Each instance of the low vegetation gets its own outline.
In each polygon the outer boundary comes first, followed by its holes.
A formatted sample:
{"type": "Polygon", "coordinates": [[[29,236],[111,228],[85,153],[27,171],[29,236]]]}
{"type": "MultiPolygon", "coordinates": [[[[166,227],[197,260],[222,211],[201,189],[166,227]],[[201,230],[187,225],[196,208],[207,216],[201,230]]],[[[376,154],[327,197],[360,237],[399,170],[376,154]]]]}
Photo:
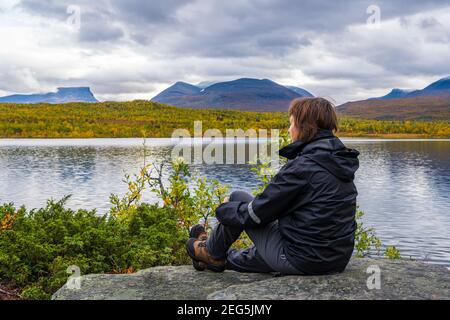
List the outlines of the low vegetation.
{"type": "Polygon", "coordinates": [[[28,211],[23,207],[18,209],[10,204],[0,206],[0,219],[3,223],[0,232],[0,278],[4,287],[20,287],[20,297],[26,299],[49,299],[52,293],[61,287],[68,279],[67,269],[72,265],[78,266],[82,273],[129,273],[139,269],[162,264],[176,264],[184,261],[183,251],[185,234],[179,229],[176,213],[169,208],[146,204],[139,205],[124,223],[113,216],[98,216],[95,211],[78,210],[74,211],[65,207],[65,199],[57,202],[49,201],[45,208],[28,211]]]}
{"type": "MultiPolygon", "coordinates": [[[[227,110],[199,109],[192,109],[178,108],[147,101],[133,101],[131,102],[74,103],[56,105],[48,104],[0,104],[0,137],[7,138],[87,138],[142,137],[170,137],[175,129],[189,129],[192,134],[194,121],[203,121],[203,130],[214,128],[218,129],[225,133],[225,129],[286,129],[288,122],[287,112],[250,112],[227,110]]],[[[450,124],[448,120],[434,121],[412,121],[368,120],[353,118],[341,117],[339,136],[408,137],[435,138],[450,137],[450,124]]]]}
{"type": "MultiPolygon", "coordinates": [[[[190,262],[184,248],[184,242],[187,238],[189,228],[201,219],[209,226],[214,216],[214,210],[223,200],[230,190],[215,180],[206,180],[190,170],[189,166],[180,158],[172,163],[154,163],[144,165],[136,176],[126,176],[125,180],[129,190],[122,196],[111,194],[111,209],[109,215],[98,215],[96,211],[74,210],[65,207],[67,197],[59,201],[49,201],[44,208],[28,211],[25,207],[17,208],[12,204],[0,205],[0,298],[29,299],[47,299],[66,282],[74,264],[80,269],[81,274],[94,273],[131,273],[137,270],[158,265],[170,265],[185,264],[190,262]],[[149,204],[141,201],[143,192],[152,192],[158,195],[159,203],[149,204]]],[[[362,212],[357,215],[358,227],[356,235],[355,255],[364,256],[375,251],[379,254],[381,244],[373,229],[365,228],[361,220],[362,212]]],[[[255,164],[255,170],[261,177],[259,192],[270,179],[270,172],[266,163],[255,164]]],[[[384,254],[390,258],[399,258],[399,251],[394,247],[387,247],[384,254]]],[[[240,247],[251,245],[245,233],[235,246],[240,247]]],[[[282,143],[286,143],[286,139],[281,139],[282,143]]]]}

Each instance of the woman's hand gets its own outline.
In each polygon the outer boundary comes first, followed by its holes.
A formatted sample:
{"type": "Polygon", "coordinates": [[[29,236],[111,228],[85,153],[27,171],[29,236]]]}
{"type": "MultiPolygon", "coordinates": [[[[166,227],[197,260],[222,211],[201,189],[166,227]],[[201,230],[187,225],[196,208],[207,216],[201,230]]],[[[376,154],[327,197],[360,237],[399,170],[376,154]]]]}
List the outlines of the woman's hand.
{"type": "Polygon", "coordinates": [[[230,201],[229,197],[225,197],[222,203],[228,203],[230,201]]]}

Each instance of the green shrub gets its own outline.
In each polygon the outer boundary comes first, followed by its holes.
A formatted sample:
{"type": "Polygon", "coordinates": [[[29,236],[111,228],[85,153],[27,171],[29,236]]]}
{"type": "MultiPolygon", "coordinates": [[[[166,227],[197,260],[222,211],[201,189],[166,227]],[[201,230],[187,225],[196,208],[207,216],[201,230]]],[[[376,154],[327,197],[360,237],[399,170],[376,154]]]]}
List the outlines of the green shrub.
{"type": "MultiPolygon", "coordinates": [[[[59,201],[50,200],[44,208],[27,211],[24,207],[16,208],[11,204],[0,206],[0,280],[21,289],[21,296],[26,299],[47,299],[67,281],[69,275],[67,271],[69,267],[74,265],[80,268],[81,274],[94,273],[129,273],[141,269],[159,265],[185,264],[190,262],[184,248],[184,242],[188,236],[189,227],[201,219],[207,222],[215,213],[215,209],[223,200],[228,191],[228,187],[220,185],[218,181],[198,177],[195,173],[191,173],[187,164],[179,159],[172,164],[168,182],[164,183],[162,178],[164,165],[145,165],[133,178],[126,176],[125,181],[128,186],[128,192],[123,196],[111,195],[111,210],[109,215],[98,215],[95,210],[72,210],[65,207],[68,196],[59,201]],[[141,203],[142,194],[145,190],[156,193],[162,205],[141,203]]],[[[364,227],[362,220],[363,214],[359,209],[356,216],[357,224],[355,248],[357,256],[365,256],[375,249],[379,252],[381,247],[381,241],[377,238],[373,229],[364,227]]],[[[267,163],[260,162],[254,167],[262,182],[261,189],[269,182],[274,172],[267,163]]],[[[400,252],[394,247],[387,247],[384,253],[388,258],[396,259],[400,258],[400,252]]],[[[248,247],[252,243],[244,233],[234,247],[248,247]]],[[[287,137],[281,137],[281,146],[288,143],[287,137]]]]}
{"type": "Polygon", "coordinates": [[[0,221],[2,221],[0,232],[0,279],[10,282],[23,289],[21,297],[35,299],[48,298],[67,281],[68,275],[66,271],[69,266],[75,265],[80,268],[82,274],[93,273],[124,273],[157,265],[186,263],[187,256],[179,253],[184,251],[185,231],[179,228],[175,212],[169,208],[160,208],[154,205],[142,204],[137,207],[133,215],[124,223],[112,216],[98,216],[95,211],[78,210],[74,211],[64,207],[67,197],[57,202],[49,201],[45,208],[27,212],[25,208],[15,209],[11,204],[0,206],[0,221]]]}
{"type": "Polygon", "coordinates": [[[387,247],[386,248],[384,254],[387,258],[392,259],[400,259],[401,257],[400,251],[394,246],[389,246],[387,247]]]}
{"type": "Polygon", "coordinates": [[[187,235],[191,227],[196,224],[202,219],[208,227],[211,218],[215,216],[215,209],[224,199],[228,192],[228,185],[221,185],[216,179],[208,179],[201,177],[195,172],[191,172],[190,168],[182,157],[170,163],[170,170],[166,183],[163,178],[163,172],[167,165],[167,163],[145,165],[140,169],[139,173],[132,178],[127,174],[124,181],[128,186],[128,190],[122,198],[112,193],[110,199],[112,204],[111,213],[121,221],[125,221],[134,214],[135,208],[141,205],[141,199],[144,192],[151,192],[156,195],[163,207],[174,211],[179,222],[179,226],[184,229],[187,235]]]}
{"type": "Polygon", "coordinates": [[[365,228],[361,218],[365,215],[361,210],[357,209],[356,215],[357,227],[355,234],[355,255],[358,257],[363,257],[368,255],[372,251],[376,250],[377,254],[380,254],[380,249],[382,244],[379,238],[377,237],[373,228],[365,228]]]}

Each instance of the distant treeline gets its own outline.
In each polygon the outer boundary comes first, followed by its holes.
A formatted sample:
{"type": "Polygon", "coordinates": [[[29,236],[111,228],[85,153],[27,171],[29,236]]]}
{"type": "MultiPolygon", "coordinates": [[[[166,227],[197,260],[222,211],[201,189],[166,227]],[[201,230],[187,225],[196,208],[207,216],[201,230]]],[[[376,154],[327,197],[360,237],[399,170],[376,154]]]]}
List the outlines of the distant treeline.
{"type": "MultiPolygon", "coordinates": [[[[87,138],[102,137],[170,137],[175,129],[188,129],[193,133],[193,121],[203,121],[203,130],[214,128],[218,129],[225,133],[225,129],[286,129],[288,125],[288,119],[287,112],[276,112],[270,113],[207,109],[193,109],[179,108],[141,100],[129,102],[73,103],[56,105],[46,104],[0,104],[0,137],[7,138],[87,138]]],[[[429,122],[415,121],[389,121],[369,120],[341,117],[339,136],[369,136],[441,138],[450,138],[450,121],[429,122]]]]}

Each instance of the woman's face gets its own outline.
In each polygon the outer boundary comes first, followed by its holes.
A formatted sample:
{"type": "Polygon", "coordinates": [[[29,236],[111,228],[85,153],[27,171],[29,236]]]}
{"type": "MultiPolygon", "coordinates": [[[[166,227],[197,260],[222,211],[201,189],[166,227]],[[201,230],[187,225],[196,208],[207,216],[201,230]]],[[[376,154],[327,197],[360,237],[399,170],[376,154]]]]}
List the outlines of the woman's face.
{"type": "Polygon", "coordinates": [[[299,132],[298,128],[296,127],[295,122],[293,116],[290,116],[290,126],[288,130],[291,140],[294,141],[298,140],[299,132]]]}

